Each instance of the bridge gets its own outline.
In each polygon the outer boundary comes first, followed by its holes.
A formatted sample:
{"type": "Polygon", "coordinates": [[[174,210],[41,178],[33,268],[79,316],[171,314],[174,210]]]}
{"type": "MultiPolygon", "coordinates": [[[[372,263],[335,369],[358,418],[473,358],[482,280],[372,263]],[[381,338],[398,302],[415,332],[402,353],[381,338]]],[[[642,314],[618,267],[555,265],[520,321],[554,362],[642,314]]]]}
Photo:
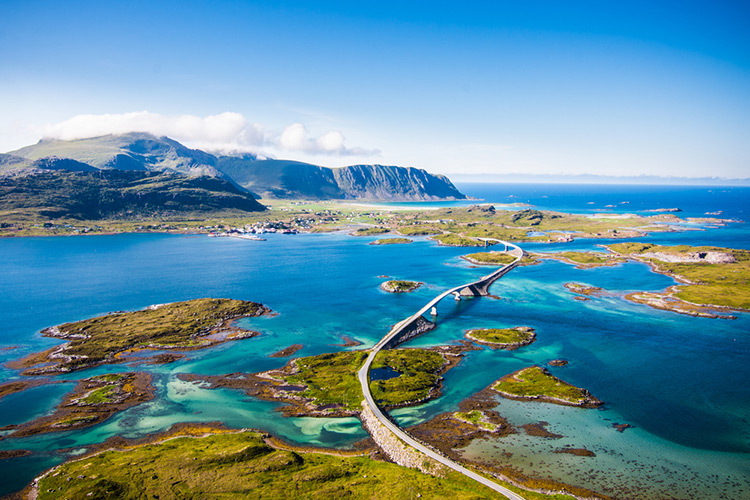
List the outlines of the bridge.
{"type": "Polygon", "coordinates": [[[365,362],[358,372],[358,376],[366,404],[381,424],[402,441],[434,460],[490,488],[511,500],[524,500],[521,496],[489,479],[470,470],[451,460],[410,436],[385,414],[381,410],[373,399],[369,382],[369,372],[375,357],[380,350],[392,348],[433,328],[434,324],[422,317],[427,311],[431,311],[442,300],[452,294],[457,300],[462,296],[487,296],[491,284],[517,266],[524,255],[523,250],[519,247],[501,240],[489,238],[478,238],[486,243],[495,242],[505,245],[504,251],[515,257],[514,261],[473,282],[455,287],[445,291],[433,299],[413,315],[396,324],[371,350],[365,362]]]}

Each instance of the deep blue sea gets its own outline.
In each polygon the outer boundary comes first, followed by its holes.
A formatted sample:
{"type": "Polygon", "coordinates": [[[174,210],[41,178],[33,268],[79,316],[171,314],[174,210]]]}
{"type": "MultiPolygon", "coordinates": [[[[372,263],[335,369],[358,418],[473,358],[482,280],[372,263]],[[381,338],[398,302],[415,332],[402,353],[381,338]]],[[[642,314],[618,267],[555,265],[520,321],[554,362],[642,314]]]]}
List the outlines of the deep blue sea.
{"type": "MultiPolygon", "coordinates": [[[[150,234],[0,239],[0,349],[2,363],[59,343],[39,335],[41,328],[110,312],[199,297],[228,297],[263,302],[279,315],[245,320],[241,323],[262,333],[257,337],[187,354],[186,359],[167,365],[134,368],[153,373],[158,397],[90,429],[0,441],[0,449],[30,449],[32,456],[0,461],[0,494],[20,489],[41,471],[114,435],[135,437],[163,430],[177,422],[221,421],[232,427],[262,428],[295,443],[344,448],[367,436],[356,419],[281,418],[276,404],[260,401],[233,390],[209,390],[177,380],[178,373],[226,374],[239,371],[254,372],[281,366],[288,360],[267,357],[290,344],[303,343],[302,356],[339,350],[342,335],[358,339],[368,347],[443,289],[487,273],[459,259],[466,249],[441,247],[422,237],[407,245],[371,246],[372,239],[338,233],[314,235],[269,235],[265,242],[220,238],[150,234]],[[379,275],[423,281],[427,284],[412,294],[395,295],[381,292],[379,275]]],[[[498,410],[514,425],[542,421],[564,438],[552,441],[520,433],[496,440],[475,441],[464,452],[467,457],[499,460],[527,472],[564,481],[625,498],[748,498],[750,488],[750,314],[740,313],[737,320],[694,318],[626,302],[621,295],[635,290],[662,290],[675,282],[636,262],[585,271],[553,260],[517,269],[498,281],[491,290],[500,299],[480,298],[440,303],[437,329],[407,344],[414,347],[459,341],[468,328],[527,325],[537,329],[537,342],[513,352],[486,349],[470,352],[445,378],[443,396],[427,404],[392,412],[402,424],[418,423],[444,411],[455,410],[459,402],[504,375],[522,367],[564,357],[570,364],[550,371],[567,381],[586,388],[607,404],[599,411],[498,399],[498,410]],[[572,280],[606,288],[618,295],[578,302],[562,285],[572,280]],[[567,445],[591,449],[597,456],[591,458],[553,452],[567,445]],[[611,424],[624,422],[635,426],[620,434],[611,424]]],[[[721,218],[749,219],[750,188],[459,184],[464,193],[495,204],[526,203],[538,208],[578,213],[631,213],[661,208],[681,208],[680,217],[704,217],[706,212],[722,212],[721,218]]],[[[71,382],[40,387],[0,399],[0,426],[21,423],[50,412],[79,377],[134,369],[118,364],[60,377],[71,382]]],[[[690,231],[655,234],[644,239],[665,244],[707,244],[750,249],[750,227],[745,222],[714,228],[692,224],[690,231]]],[[[607,240],[577,240],[568,244],[522,244],[528,250],[595,249],[607,240]]],[[[0,366],[0,381],[21,378],[16,371],[0,366]]]]}

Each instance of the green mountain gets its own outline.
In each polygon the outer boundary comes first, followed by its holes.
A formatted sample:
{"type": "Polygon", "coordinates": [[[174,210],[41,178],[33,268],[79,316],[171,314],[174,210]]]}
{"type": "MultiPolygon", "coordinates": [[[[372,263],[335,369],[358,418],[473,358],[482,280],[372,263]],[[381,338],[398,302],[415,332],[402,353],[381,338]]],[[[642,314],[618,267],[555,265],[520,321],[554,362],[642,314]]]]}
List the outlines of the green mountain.
{"type": "Polygon", "coordinates": [[[248,193],[223,179],[205,176],[191,177],[180,174],[165,172],[110,170],[98,170],[91,172],[73,172],[60,170],[0,177],[0,213],[9,218],[23,216],[53,218],[70,218],[84,220],[96,220],[108,218],[123,219],[225,211],[257,212],[266,209],[248,193]]]}

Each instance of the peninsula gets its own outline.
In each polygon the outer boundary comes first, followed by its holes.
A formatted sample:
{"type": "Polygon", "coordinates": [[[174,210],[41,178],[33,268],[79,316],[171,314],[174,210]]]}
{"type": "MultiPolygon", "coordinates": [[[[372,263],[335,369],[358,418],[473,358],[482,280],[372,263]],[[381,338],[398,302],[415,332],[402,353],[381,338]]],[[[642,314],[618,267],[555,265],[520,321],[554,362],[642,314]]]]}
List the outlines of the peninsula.
{"type": "Polygon", "coordinates": [[[635,243],[621,243],[607,246],[608,249],[616,255],[646,263],[657,273],[669,275],[682,284],[671,287],[663,293],[644,293],[632,294],[626,297],[630,300],[659,308],[692,315],[712,315],[711,309],[716,309],[746,311],[750,310],[750,251],[746,250],[706,246],[696,247],[685,245],[672,246],[635,243]]]}

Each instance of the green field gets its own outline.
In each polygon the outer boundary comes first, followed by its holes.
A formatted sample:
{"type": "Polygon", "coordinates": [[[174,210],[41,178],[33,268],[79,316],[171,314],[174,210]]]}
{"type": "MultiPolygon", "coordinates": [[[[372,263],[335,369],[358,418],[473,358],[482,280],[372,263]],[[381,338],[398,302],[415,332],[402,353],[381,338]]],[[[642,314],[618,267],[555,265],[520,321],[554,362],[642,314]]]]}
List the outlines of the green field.
{"type": "MultiPolygon", "coordinates": [[[[327,500],[333,498],[362,499],[405,499],[409,498],[471,500],[505,498],[491,490],[453,471],[447,472],[444,477],[436,477],[390,463],[378,461],[362,456],[342,456],[312,452],[297,452],[280,449],[266,443],[260,433],[246,431],[239,433],[222,433],[199,438],[179,437],[157,444],[142,445],[125,451],[108,450],[90,457],[64,464],[39,482],[39,500],[72,500],[87,499],[206,498],[219,499],[242,498],[265,499],[298,498],[327,500]]],[[[573,498],[565,495],[548,496],[509,487],[531,500],[550,498],[560,500],[573,498]]]]}

